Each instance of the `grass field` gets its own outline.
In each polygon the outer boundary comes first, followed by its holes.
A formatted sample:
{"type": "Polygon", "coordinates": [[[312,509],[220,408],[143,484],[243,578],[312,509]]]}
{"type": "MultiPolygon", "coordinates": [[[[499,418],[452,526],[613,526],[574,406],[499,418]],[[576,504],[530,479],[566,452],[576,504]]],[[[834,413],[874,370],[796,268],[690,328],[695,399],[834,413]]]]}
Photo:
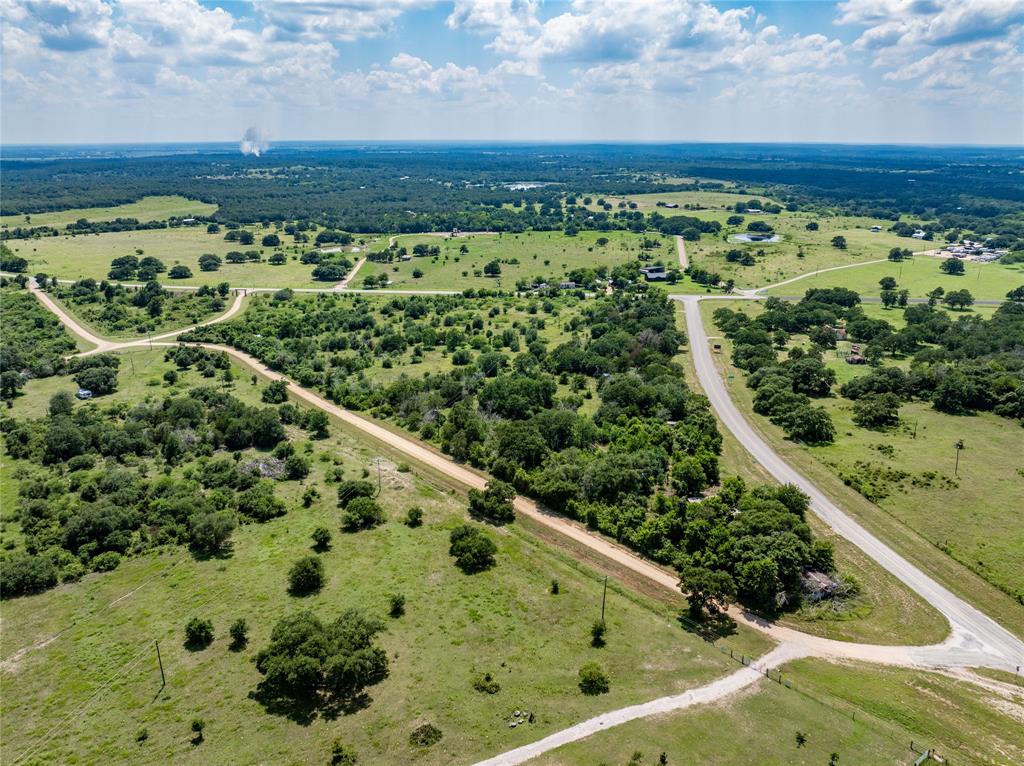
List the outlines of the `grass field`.
{"type": "MultiPolygon", "coordinates": [[[[382,501],[391,520],[381,528],[351,536],[340,534],[332,487],[323,481],[323,471],[339,459],[347,477],[357,478],[381,450],[335,425],[328,440],[314,443],[313,482],[324,496],[309,509],[297,508],[301,485],[281,484],[290,512],[276,521],[237,529],[230,558],[199,561],[177,548],[124,561],[118,569],[37,596],[4,602],[3,686],[4,714],[3,760],[25,762],[183,763],[328,762],[331,741],[337,737],[355,746],[363,763],[465,763],[528,742],[602,711],[702,684],[736,668],[727,657],[681,628],[675,619],[683,600],[668,605],[612,585],[608,597],[609,644],[601,650],[589,647],[589,627],[600,609],[601,577],[534,539],[518,526],[492,531],[499,545],[498,565],[490,572],[468,577],[454,567],[447,553],[447,531],[464,516],[465,501],[415,473],[403,473],[385,458],[382,501]],[[296,609],[312,609],[327,618],[352,605],[384,616],[389,592],[406,595],[407,615],[389,623],[382,640],[391,661],[391,677],[371,690],[372,704],[355,714],[303,724],[268,712],[248,696],[260,678],[250,662],[278,618],[296,609]],[[285,594],[285,572],[291,561],[309,552],[311,530],[322,523],[336,531],[332,549],[323,556],[329,582],[318,596],[297,600],[285,594]],[[578,665],[593,658],[609,671],[612,693],[595,698],[581,695],[575,685],[578,665]],[[212,618],[217,640],[203,652],[188,652],[182,646],[182,626],[193,614],[212,618]],[[226,628],[238,616],[250,622],[250,648],[238,653],[227,650],[226,628]],[[410,730],[429,721],[445,733],[441,742],[426,751],[408,744],[410,730]],[[475,673],[492,672],[503,688],[493,696],[470,688],[475,673]],[[425,508],[425,526],[412,530],[396,521],[413,504],[425,508]],[[506,722],[515,709],[533,711],[536,722],[512,730],[506,722]],[[206,720],[205,741],[192,746],[189,722],[197,715],[206,720]],[[152,641],[159,640],[168,684],[162,691],[152,641]],[[549,594],[551,579],[559,580],[560,595],[549,594]],[[149,737],[140,744],[135,735],[144,727],[149,737]]],[[[138,402],[148,393],[164,394],[162,350],[125,353],[119,392],[102,401],[138,402]]],[[[43,411],[59,380],[31,381],[11,412],[16,417],[43,411]]],[[[240,369],[234,395],[255,402],[260,391],[240,369]]],[[[206,380],[193,371],[181,375],[178,389],[206,380]]],[[[764,639],[743,630],[744,646],[768,647],[764,639]]]]}
{"type": "Polygon", "coordinates": [[[838,764],[912,764],[923,749],[933,748],[952,764],[1013,764],[1024,760],[1024,729],[1018,724],[1024,709],[1024,696],[1012,700],[939,674],[858,665],[837,666],[810,659],[787,664],[781,671],[794,687],[787,688],[769,680],[716,704],[659,717],[631,722],[565,747],[530,762],[531,766],[594,764],[633,764],[654,766],[663,751],[669,764],[734,764],[738,763],[827,765],[832,753],[838,753],[838,764]],[[797,747],[796,732],[805,735],[807,744],[797,747]],[[918,752],[910,750],[912,740],[918,752]]]}
{"type": "Polygon", "coordinates": [[[211,299],[207,297],[200,298],[190,291],[171,291],[164,301],[161,314],[157,318],[150,317],[147,311],[130,305],[124,306],[123,316],[119,313],[117,319],[111,319],[107,312],[107,304],[101,301],[93,303],[73,300],[67,295],[60,297],[51,289],[50,296],[80,323],[101,337],[121,339],[135,338],[178,329],[207,320],[227,310],[233,297],[222,300],[223,308],[211,309],[211,299]]]}
{"type": "Polygon", "coordinates": [[[641,235],[618,231],[612,232],[582,231],[572,238],[560,232],[527,232],[520,234],[477,234],[453,238],[423,235],[398,236],[397,242],[410,250],[419,243],[441,247],[440,257],[416,257],[409,261],[392,264],[365,263],[353,285],[360,286],[363,277],[385,272],[392,281],[390,289],[419,289],[462,290],[468,288],[482,288],[514,290],[518,280],[539,278],[557,286],[569,271],[579,268],[613,267],[637,259],[641,252],[640,245],[644,237],[660,241],[662,246],[650,251],[654,261],[661,260],[668,266],[679,264],[673,239],[655,234],[641,235]],[[496,259],[500,261],[501,273],[499,277],[484,277],[482,270],[485,264],[496,259]],[[610,241],[604,246],[597,245],[596,240],[603,236],[610,241]],[[424,273],[420,279],[411,275],[416,268],[424,273]],[[464,255],[458,252],[463,244],[470,251],[464,255]]]}
{"type": "MultiPolygon", "coordinates": [[[[1012,421],[989,414],[960,418],[936,412],[926,403],[912,402],[901,407],[902,426],[892,431],[881,433],[853,427],[848,402],[838,397],[818,401],[831,411],[838,435],[835,445],[809,448],[786,440],[782,430],[752,411],[752,392],[746,387],[743,372],[728,364],[729,342],[724,340],[721,368],[732,397],[769,443],[851,515],[946,586],[992,616],[1017,635],[1024,635],[1024,609],[1009,595],[993,586],[996,582],[1014,593],[1022,586],[1018,564],[1024,547],[1016,512],[1020,481],[1020,429],[1012,421]],[[839,472],[863,478],[852,465],[858,460],[872,465],[872,471],[904,471],[910,475],[898,483],[890,478],[891,495],[874,504],[845,484],[839,472]],[[954,441],[964,438],[967,448],[961,456],[960,476],[954,477],[954,441]],[[916,421],[917,439],[912,435],[916,421]]],[[[714,332],[711,314],[722,302],[700,306],[707,327],[714,332]]]]}
{"type": "MultiPolygon", "coordinates": [[[[51,237],[34,240],[16,240],[9,243],[12,250],[29,261],[29,274],[41,272],[64,279],[74,280],[89,277],[99,280],[106,278],[112,260],[117,257],[136,254],[136,249],[161,260],[168,269],[177,264],[188,266],[193,276],[185,279],[169,279],[164,273],[159,281],[168,285],[214,285],[226,281],[235,287],[330,287],[331,283],[317,282],[311,278],[312,265],[299,263],[298,253],[311,248],[287,243],[282,249],[288,256],[288,263],[276,266],[265,262],[237,264],[224,263],[218,271],[204,272],[198,268],[198,256],[208,252],[223,257],[229,251],[255,249],[262,251],[265,260],[275,249],[259,247],[260,228],[256,228],[257,244],[249,247],[224,240],[224,232],[207,233],[205,227],[181,227],[173,229],[151,230],[88,235],[51,237]]],[[[354,262],[357,256],[348,256],[354,262]]]]}
{"type": "Polygon", "coordinates": [[[1004,265],[997,263],[965,263],[966,274],[959,276],[949,276],[940,271],[941,257],[918,256],[900,263],[878,263],[822,274],[811,274],[800,280],[768,290],[766,294],[784,296],[802,296],[806,290],[816,287],[842,286],[855,291],[866,297],[878,297],[881,290],[878,280],[889,275],[897,280],[899,289],[909,289],[911,298],[924,298],[933,288],[942,287],[946,292],[965,288],[978,300],[1004,300],[1008,291],[1024,283],[1024,264],[1004,265]]]}
{"type": "Polygon", "coordinates": [[[175,196],[149,196],[132,203],[111,207],[80,208],[60,211],[30,214],[27,221],[25,215],[10,215],[0,216],[0,227],[35,226],[49,226],[60,228],[84,218],[92,222],[100,222],[123,218],[134,218],[142,222],[148,222],[154,220],[165,220],[172,217],[208,216],[216,212],[218,205],[175,196]]]}
{"type": "Polygon", "coordinates": [[[692,209],[698,208],[725,210],[732,210],[737,202],[746,202],[752,199],[762,202],[769,198],[758,194],[739,194],[720,191],[678,191],[616,196],[590,194],[592,201],[590,205],[583,205],[583,197],[577,197],[577,204],[597,212],[604,209],[597,204],[597,200],[601,199],[613,205],[613,212],[619,211],[618,202],[636,202],[638,210],[647,213],[658,212],[667,217],[674,215],[689,215],[692,211],[683,207],[688,204],[692,209]],[[678,208],[658,207],[658,202],[678,204],[678,208]]]}

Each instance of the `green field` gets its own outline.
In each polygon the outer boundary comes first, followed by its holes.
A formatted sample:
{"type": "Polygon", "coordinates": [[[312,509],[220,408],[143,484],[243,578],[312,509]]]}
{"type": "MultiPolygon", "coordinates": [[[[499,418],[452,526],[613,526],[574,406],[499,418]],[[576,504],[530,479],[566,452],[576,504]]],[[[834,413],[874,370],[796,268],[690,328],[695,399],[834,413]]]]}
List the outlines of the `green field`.
{"type": "MultiPolygon", "coordinates": [[[[192,271],[192,277],[184,279],[169,279],[166,274],[161,275],[161,282],[168,285],[214,285],[226,281],[237,287],[331,287],[332,283],[317,282],[311,278],[312,265],[299,263],[298,253],[311,249],[311,245],[293,245],[287,239],[281,249],[290,258],[286,264],[275,266],[265,261],[239,264],[224,263],[218,271],[204,272],[198,268],[198,256],[208,252],[223,257],[230,250],[260,249],[265,260],[275,249],[259,246],[259,237],[268,232],[256,227],[257,240],[254,246],[244,246],[224,240],[224,232],[207,233],[205,227],[179,227],[179,228],[43,238],[30,240],[13,240],[9,244],[13,251],[29,261],[28,274],[41,272],[64,279],[74,280],[89,277],[99,280],[107,277],[111,261],[117,257],[136,254],[137,250],[161,260],[168,269],[177,264],[183,264],[192,271]]],[[[353,253],[349,258],[353,262],[359,257],[353,253]]]]}
{"type": "MultiPolygon", "coordinates": [[[[723,339],[722,372],[734,401],[778,452],[824,490],[845,510],[940,581],[1001,622],[1008,630],[1024,635],[1024,610],[1007,592],[1017,594],[1024,586],[1019,565],[1024,546],[1016,509],[1021,475],[1020,428],[1010,420],[987,413],[961,417],[935,412],[927,402],[910,402],[900,408],[902,422],[899,428],[881,433],[853,426],[849,401],[838,396],[814,401],[830,410],[838,434],[834,445],[810,447],[786,440],[781,429],[752,411],[752,393],[746,386],[744,373],[728,364],[730,342],[723,339]],[[871,502],[849,486],[850,479],[873,478],[890,490],[890,496],[871,502]],[[963,437],[967,447],[961,455],[959,476],[954,476],[954,442],[963,437]],[[899,480],[894,472],[905,472],[907,476],[899,480]]],[[[716,333],[710,314],[722,304],[734,308],[745,304],[715,301],[700,306],[710,334],[716,333]]]]}
{"type": "Polygon", "coordinates": [[[898,289],[909,289],[911,298],[921,298],[938,286],[947,291],[966,289],[978,300],[1004,300],[1008,291],[1024,284],[1024,264],[1002,265],[998,263],[966,263],[964,276],[950,276],[940,271],[941,258],[919,256],[899,263],[890,262],[873,264],[827,273],[811,274],[800,280],[768,290],[766,294],[784,296],[802,296],[806,290],[816,287],[842,286],[855,291],[866,297],[878,298],[880,292],[879,279],[890,275],[897,280],[898,289]]]}
{"type": "Polygon", "coordinates": [[[673,239],[655,234],[641,235],[618,231],[608,232],[582,231],[572,238],[560,232],[534,232],[467,235],[455,238],[424,235],[406,235],[396,238],[397,243],[410,251],[418,243],[441,247],[440,257],[416,257],[409,261],[390,264],[366,263],[351,286],[358,287],[365,276],[386,273],[391,280],[390,289],[462,290],[468,288],[515,290],[517,280],[524,279],[532,282],[536,277],[555,286],[564,279],[567,272],[579,268],[612,267],[636,260],[641,253],[640,244],[644,237],[658,240],[663,246],[650,251],[653,261],[662,260],[667,266],[679,265],[673,239]],[[501,273],[497,278],[484,276],[482,270],[485,264],[496,259],[500,261],[501,273]],[[603,237],[610,241],[604,246],[597,245],[596,240],[603,237]],[[419,279],[411,276],[416,268],[424,273],[419,279]],[[464,244],[469,249],[467,254],[458,252],[464,244]]]}
{"type": "Polygon", "coordinates": [[[827,764],[833,752],[838,754],[837,764],[912,764],[922,750],[933,748],[951,764],[1019,764],[1024,757],[1024,728],[1018,724],[1024,708],[1024,695],[1012,700],[939,674],[862,665],[838,666],[809,658],[782,667],[783,677],[793,683],[790,689],[768,680],[724,701],[663,716],[630,722],[530,761],[531,766],[599,764],[635,764],[653,766],[664,751],[668,764],[804,764],[816,766],[827,764]],[[806,736],[806,744],[797,748],[796,732],[806,736]]]}
{"type": "Polygon", "coordinates": [[[132,203],[111,207],[80,208],[53,212],[35,213],[28,216],[22,215],[10,215],[0,216],[0,227],[35,226],[49,226],[60,228],[84,218],[92,222],[110,221],[119,218],[134,218],[141,222],[148,222],[154,220],[165,220],[171,217],[208,216],[216,212],[218,205],[175,196],[149,196],[132,203]]]}
{"type": "MultiPolygon", "coordinates": [[[[608,643],[602,650],[589,647],[589,628],[600,609],[601,577],[536,540],[517,525],[492,531],[500,546],[495,569],[469,577],[454,567],[447,552],[447,531],[465,515],[465,501],[417,472],[400,472],[384,450],[382,502],[392,520],[379,529],[352,535],[338,533],[338,513],[323,471],[340,460],[347,477],[357,478],[382,451],[335,425],[328,440],[313,443],[313,472],[307,482],[319,486],[324,498],[305,510],[297,502],[303,486],[288,481],[278,487],[290,513],[269,523],[238,528],[230,558],[195,560],[181,547],[124,561],[113,573],[88,575],[82,582],[4,603],[3,760],[30,763],[73,762],[135,763],[328,762],[331,741],[337,737],[355,746],[363,763],[466,763],[530,741],[603,711],[699,685],[735,669],[729,658],[680,627],[675,618],[684,602],[653,600],[612,585],[607,599],[608,643]],[[385,615],[388,593],[405,594],[407,615],[389,623],[382,640],[391,661],[391,677],[369,690],[373,701],[366,709],[330,721],[320,717],[306,725],[267,711],[249,697],[260,677],[250,662],[278,618],[296,609],[312,609],[327,618],[352,605],[385,615]],[[285,593],[285,572],[291,561],[309,552],[311,530],[321,524],[335,530],[332,550],[323,555],[329,582],[319,595],[298,600],[285,593]],[[580,663],[598,660],[613,679],[611,693],[597,698],[580,695],[575,682],[580,663]],[[193,614],[212,618],[217,638],[209,649],[192,653],[182,647],[182,626],[193,614]],[[426,751],[408,744],[410,730],[429,721],[445,733],[441,742],[426,751]],[[239,654],[228,650],[227,625],[243,616],[250,624],[250,647],[239,654]],[[480,672],[492,672],[503,688],[494,696],[473,691],[470,680],[480,672]],[[412,504],[425,508],[425,526],[412,530],[397,521],[412,504]],[[533,711],[536,723],[511,729],[506,721],[516,709],[533,711]],[[192,746],[189,722],[197,715],[206,720],[205,741],[192,746]],[[159,640],[168,684],[162,691],[152,641],[159,640]],[[548,593],[552,578],[560,582],[559,596],[548,593]],[[141,727],[149,734],[144,743],[135,742],[141,727]]],[[[162,350],[124,353],[119,392],[100,401],[136,403],[149,393],[164,394],[162,350]]],[[[42,412],[51,392],[74,385],[56,378],[30,382],[11,413],[16,417],[42,412]]],[[[259,390],[240,369],[234,395],[255,403],[259,390]]],[[[746,631],[735,637],[750,655],[769,646],[760,636],[746,631]]],[[[177,389],[207,381],[191,371],[181,374],[177,389]]]]}
{"type": "Polygon", "coordinates": [[[707,209],[732,210],[736,203],[756,199],[762,202],[769,199],[763,195],[755,194],[739,194],[720,191],[671,191],[619,196],[590,194],[593,203],[584,206],[582,197],[577,196],[577,204],[595,211],[603,210],[596,202],[599,198],[613,205],[613,212],[619,210],[618,202],[635,202],[638,209],[646,213],[658,212],[667,217],[674,215],[690,215],[692,209],[702,208],[707,209]],[[679,208],[667,208],[658,206],[658,202],[678,204],[679,208]],[[686,209],[684,205],[689,205],[691,209],[686,209]]]}

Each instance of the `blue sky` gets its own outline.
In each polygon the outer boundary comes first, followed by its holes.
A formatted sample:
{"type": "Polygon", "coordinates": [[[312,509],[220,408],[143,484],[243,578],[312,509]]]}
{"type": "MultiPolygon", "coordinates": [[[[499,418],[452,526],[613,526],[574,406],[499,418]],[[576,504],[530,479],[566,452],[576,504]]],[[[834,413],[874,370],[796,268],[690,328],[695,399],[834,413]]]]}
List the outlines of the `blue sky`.
{"type": "Polygon", "coordinates": [[[0,138],[5,143],[236,140],[253,125],[270,139],[630,141],[824,141],[882,143],[1015,144],[1024,140],[1024,0],[846,0],[839,2],[706,3],[693,0],[471,0],[341,0],[226,2],[185,0],[0,0],[3,46],[0,138]]]}

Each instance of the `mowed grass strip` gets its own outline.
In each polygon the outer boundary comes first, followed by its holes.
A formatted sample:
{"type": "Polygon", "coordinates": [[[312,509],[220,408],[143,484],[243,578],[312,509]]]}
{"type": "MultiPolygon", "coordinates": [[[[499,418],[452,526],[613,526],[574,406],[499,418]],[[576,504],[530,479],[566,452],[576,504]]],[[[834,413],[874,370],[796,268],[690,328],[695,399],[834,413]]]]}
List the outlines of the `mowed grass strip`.
{"type": "MultiPolygon", "coordinates": [[[[448,554],[448,532],[465,517],[465,503],[385,461],[381,501],[390,519],[383,527],[351,536],[340,533],[334,486],[324,481],[324,471],[339,459],[349,479],[371,470],[379,449],[334,426],[331,439],[314,443],[313,472],[304,484],[317,486],[324,497],[307,510],[299,506],[304,486],[289,481],[278,486],[290,512],[276,521],[237,529],[231,557],[199,561],[179,547],[125,561],[113,573],[93,575],[38,596],[4,602],[4,670],[0,678],[4,720],[3,761],[10,762],[42,744],[27,762],[192,763],[327,762],[334,737],[354,745],[366,763],[465,763],[528,742],[600,712],[703,684],[736,668],[727,657],[680,627],[675,618],[682,603],[670,605],[612,587],[607,600],[608,645],[600,650],[590,646],[590,626],[600,615],[602,578],[535,540],[517,526],[491,530],[498,544],[497,567],[470,577],[455,568],[448,554]],[[391,677],[371,690],[372,704],[355,715],[303,724],[266,712],[250,695],[260,678],[250,661],[279,618],[296,610],[312,609],[328,620],[350,606],[362,607],[388,623],[381,641],[391,659],[391,677]],[[312,530],[322,524],[334,532],[333,548],[323,555],[328,582],[319,595],[296,600],[285,592],[289,564],[310,552],[312,530]],[[583,696],[576,687],[578,666],[592,659],[609,671],[612,692],[597,698],[583,696]],[[212,619],[216,636],[212,647],[196,653],[183,648],[183,626],[192,615],[212,619]],[[425,751],[408,744],[412,728],[427,721],[443,730],[442,742],[425,751]],[[241,616],[250,624],[249,649],[230,652],[227,627],[241,616]],[[503,688],[493,696],[472,690],[473,677],[489,671],[503,688]],[[386,617],[389,593],[404,594],[407,614],[396,621],[386,617]],[[399,521],[413,504],[425,509],[425,526],[412,530],[399,521]],[[206,720],[205,741],[193,747],[189,724],[194,716],[206,720]],[[534,712],[535,723],[509,729],[508,721],[515,710],[534,712]],[[159,638],[168,684],[162,691],[153,641],[159,638]],[[88,706],[89,697],[111,678],[112,686],[88,706]],[[124,665],[140,655],[143,659],[123,674],[124,665]],[[559,595],[550,594],[551,579],[559,580],[559,595]],[[147,740],[135,742],[139,729],[147,729],[147,740]]],[[[163,373],[157,350],[123,354],[119,400],[138,400],[163,373]],[[128,356],[135,359],[134,383],[128,356]]],[[[58,381],[30,381],[28,394],[17,402],[16,415],[40,410],[58,381]]],[[[251,402],[258,401],[259,389],[240,368],[233,394],[251,402]]],[[[183,374],[177,388],[204,380],[196,372],[183,374]]]]}
{"type": "Polygon", "coordinates": [[[218,209],[218,205],[190,199],[179,195],[146,196],[134,202],[116,206],[102,207],[77,208],[59,211],[0,216],[0,227],[25,227],[48,226],[60,228],[84,218],[91,222],[101,222],[124,218],[134,218],[143,223],[155,220],[162,221],[172,217],[191,217],[212,215],[218,209]]]}
{"type": "Polygon", "coordinates": [[[626,764],[638,752],[642,754],[639,764],[657,764],[661,753],[665,753],[669,764],[694,763],[720,765],[750,762],[753,753],[758,764],[828,764],[833,753],[838,754],[838,764],[910,764],[926,749],[933,748],[952,764],[985,763],[1019,763],[1024,757],[1024,729],[1018,724],[1024,698],[1012,700],[937,673],[859,665],[839,666],[807,658],[783,666],[782,674],[794,686],[790,689],[768,680],[716,704],[624,724],[530,761],[531,766],[571,766],[602,763],[626,764]],[[798,746],[797,733],[803,734],[803,744],[798,746]]]}

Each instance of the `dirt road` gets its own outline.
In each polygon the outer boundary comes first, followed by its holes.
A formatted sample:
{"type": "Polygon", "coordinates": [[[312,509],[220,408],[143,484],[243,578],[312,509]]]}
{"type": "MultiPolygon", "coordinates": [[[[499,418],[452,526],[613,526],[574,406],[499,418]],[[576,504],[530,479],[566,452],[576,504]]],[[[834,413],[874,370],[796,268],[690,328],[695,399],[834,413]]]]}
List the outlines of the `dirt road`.
{"type": "Polygon", "coordinates": [[[675,238],[676,240],[678,255],[680,269],[685,270],[688,266],[688,260],[685,246],[685,242],[682,236],[677,235],[675,238]]]}

